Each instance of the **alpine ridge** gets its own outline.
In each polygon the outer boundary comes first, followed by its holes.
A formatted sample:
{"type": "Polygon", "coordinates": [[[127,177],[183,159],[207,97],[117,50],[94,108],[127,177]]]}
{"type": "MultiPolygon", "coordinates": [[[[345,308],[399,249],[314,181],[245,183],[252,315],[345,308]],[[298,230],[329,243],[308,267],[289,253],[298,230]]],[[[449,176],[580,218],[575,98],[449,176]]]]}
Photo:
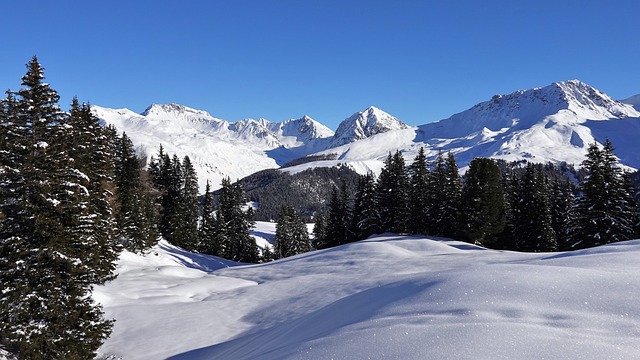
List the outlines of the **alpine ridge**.
{"type": "Polygon", "coordinates": [[[126,109],[113,109],[94,107],[94,113],[106,123],[114,125],[119,131],[126,131],[135,144],[145,149],[148,156],[155,154],[160,143],[170,153],[190,157],[196,168],[202,189],[208,179],[216,187],[224,176],[235,180],[267,168],[277,168],[294,159],[312,155],[309,161],[282,170],[294,173],[312,167],[346,165],[361,173],[379,172],[388,153],[400,150],[408,161],[412,160],[420,147],[424,147],[428,158],[433,159],[439,151],[451,152],[455,155],[462,170],[474,157],[492,157],[510,161],[527,160],[535,162],[565,162],[579,165],[584,158],[588,144],[595,142],[603,143],[608,137],[617,148],[616,154],[627,168],[640,168],[640,154],[637,150],[637,139],[640,135],[640,112],[633,105],[635,96],[622,102],[578,80],[568,80],[529,90],[520,90],[504,95],[497,95],[449,118],[414,127],[373,106],[354,114],[342,121],[335,132],[307,116],[280,122],[249,119],[232,122],[215,118],[206,112],[175,104],[153,105],[140,115],[126,109]]]}

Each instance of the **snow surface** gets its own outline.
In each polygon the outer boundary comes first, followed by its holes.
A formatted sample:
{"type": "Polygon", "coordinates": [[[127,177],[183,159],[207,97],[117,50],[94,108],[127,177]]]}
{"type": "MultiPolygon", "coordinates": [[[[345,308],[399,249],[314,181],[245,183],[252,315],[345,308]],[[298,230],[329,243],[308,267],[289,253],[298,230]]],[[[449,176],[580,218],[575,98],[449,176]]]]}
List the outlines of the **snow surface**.
{"type": "MultiPolygon", "coordinates": [[[[640,353],[640,309],[637,305],[640,287],[640,239],[569,253],[521,253],[490,250],[464,243],[442,239],[385,234],[336,248],[312,252],[262,265],[241,265],[217,258],[192,254],[162,242],[145,256],[123,253],[119,262],[117,280],[95,289],[94,298],[104,304],[107,316],[117,320],[111,337],[101,349],[101,353],[129,359],[369,359],[635,359],[640,353]]],[[[267,234],[274,225],[258,223],[259,230],[267,234]]]]}

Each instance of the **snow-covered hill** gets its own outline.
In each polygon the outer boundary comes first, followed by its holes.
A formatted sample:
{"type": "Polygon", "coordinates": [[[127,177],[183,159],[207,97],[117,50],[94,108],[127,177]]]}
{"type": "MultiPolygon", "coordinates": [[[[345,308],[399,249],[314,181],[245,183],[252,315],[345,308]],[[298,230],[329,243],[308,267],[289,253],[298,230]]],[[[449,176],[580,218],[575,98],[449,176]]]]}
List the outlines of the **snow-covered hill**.
{"type": "Polygon", "coordinates": [[[263,169],[277,168],[294,159],[309,155],[331,155],[317,157],[324,160],[287,168],[286,171],[297,172],[307,168],[345,164],[362,173],[380,170],[387,155],[398,150],[402,151],[408,162],[412,160],[420,147],[425,147],[428,156],[433,159],[440,150],[453,152],[462,168],[475,157],[493,157],[510,161],[525,159],[536,162],[566,162],[578,165],[583,161],[588,145],[596,141],[602,143],[608,138],[612,140],[622,163],[632,168],[640,169],[640,154],[636,142],[640,135],[640,112],[631,105],[637,98],[627,99],[625,103],[614,100],[604,93],[577,80],[570,80],[535,89],[517,91],[507,95],[498,95],[450,118],[416,127],[409,127],[396,118],[375,107],[370,107],[347,118],[340,124],[335,134],[325,126],[308,117],[280,122],[248,119],[234,122],[217,119],[205,112],[174,104],[153,105],[140,115],[125,109],[118,110],[94,107],[95,113],[108,124],[112,124],[121,131],[126,131],[136,145],[144,147],[149,156],[155,153],[161,143],[169,153],[190,157],[198,174],[202,190],[207,179],[216,187],[223,177],[242,178],[263,169]]]}
{"type": "Polygon", "coordinates": [[[112,335],[99,351],[127,360],[160,359],[188,360],[211,359],[555,359],[635,359],[640,353],[640,309],[636,304],[640,283],[640,239],[567,253],[520,253],[489,250],[464,243],[439,239],[387,234],[336,248],[312,252],[266,264],[245,266],[216,258],[189,253],[162,242],[145,256],[124,253],[119,262],[117,280],[96,288],[94,297],[103,304],[107,315],[116,319],[112,335]]]}

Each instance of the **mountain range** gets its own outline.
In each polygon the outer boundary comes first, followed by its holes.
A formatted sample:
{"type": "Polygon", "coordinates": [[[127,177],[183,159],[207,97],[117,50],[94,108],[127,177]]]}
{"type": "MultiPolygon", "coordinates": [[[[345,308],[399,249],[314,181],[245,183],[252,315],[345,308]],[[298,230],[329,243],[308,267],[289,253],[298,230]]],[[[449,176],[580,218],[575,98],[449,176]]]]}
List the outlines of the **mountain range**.
{"type": "Polygon", "coordinates": [[[137,147],[151,157],[161,144],[167,153],[190,158],[196,169],[202,190],[208,179],[215,188],[225,176],[236,180],[261,170],[281,167],[292,160],[307,156],[311,161],[282,169],[294,173],[312,167],[346,165],[361,173],[379,172],[389,152],[401,151],[410,163],[420,147],[424,147],[429,158],[433,159],[441,151],[454,153],[462,170],[474,157],[489,157],[515,161],[524,159],[535,162],[564,162],[580,165],[589,144],[610,139],[616,147],[616,153],[622,164],[632,169],[640,169],[640,152],[636,141],[640,136],[640,95],[619,101],[578,80],[569,80],[530,90],[519,90],[507,95],[497,95],[449,118],[414,127],[373,106],[349,116],[334,131],[307,116],[280,122],[272,122],[265,119],[248,119],[232,122],[216,118],[206,112],[175,104],[153,104],[141,114],[125,109],[112,109],[94,106],[93,111],[103,122],[127,133],[137,147]]]}

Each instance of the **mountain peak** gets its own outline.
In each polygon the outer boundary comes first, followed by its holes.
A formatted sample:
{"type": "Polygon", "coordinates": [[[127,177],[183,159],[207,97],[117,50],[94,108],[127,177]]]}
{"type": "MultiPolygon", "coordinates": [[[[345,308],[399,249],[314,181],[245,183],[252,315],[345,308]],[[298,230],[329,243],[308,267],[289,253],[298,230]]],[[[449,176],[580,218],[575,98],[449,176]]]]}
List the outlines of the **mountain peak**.
{"type": "Polygon", "coordinates": [[[148,107],[141,115],[148,117],[155,117],[171,115],[174,116],[186,114],[186,115],[202,117],[207,118],[213,118],[208,112],[191,108],[180,104],[171,103],[169,104],[153,104],[148,107]]]}
{"type": "Polygon", "coordinates": [[[378,108],[371,106],[364,110],[356,113],[341,122],[335,134],[333,143],[334,147],[366,138],[378,134],[393,130],[405,129],[410,127],[398,119],[378,108]]]}

